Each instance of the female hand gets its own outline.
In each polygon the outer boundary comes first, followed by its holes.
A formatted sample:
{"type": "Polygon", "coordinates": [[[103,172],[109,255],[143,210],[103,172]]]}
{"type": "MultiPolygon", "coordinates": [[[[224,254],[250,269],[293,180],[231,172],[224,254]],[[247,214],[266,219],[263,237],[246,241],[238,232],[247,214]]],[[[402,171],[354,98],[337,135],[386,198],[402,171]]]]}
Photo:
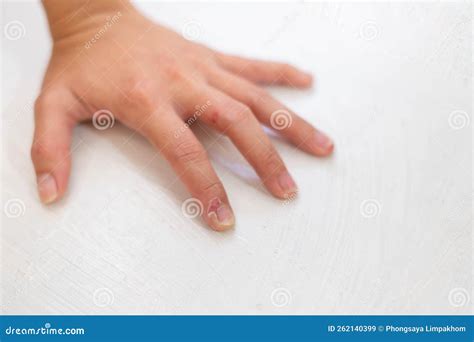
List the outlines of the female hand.
{"type": "Polygon", "coordinates": [[[332,141],[267,93],[257,84],[275,84],[305,88],[311,86],[311,76],[289,65],[245,59],[216,52],[204,46],[186,40],[174,32],[153,23],[141,15],[129,4],[118,1],[99,1],[101,2],[44,0],[54,42],[52,55],[35,108],[35,131],[32,149],[32,159],[36,170],[40,199],[47,204],[60,198],[66,190],[71,162],[69,147],[73,128],[79,121],[95,120],[94,113],[113,113],[114,118],[143,135],[164,155],[189,191],[204,206],[203,219],[215,230],[224,230],[234,225],[234,216],[225,191],[208,158],[206,151],[189,128],[197,119],[230,138],[242,154],[253,167],[268,190],[277,198],[286,198],[296,193],[296,186],[280,156],[262,129],[261,124],[276,128],[279,133],[300,149],[317,156],[326,156],[334,150],[332,141]],[[291,125],[277,126],[282,118],[290,121],[291,125]]]}

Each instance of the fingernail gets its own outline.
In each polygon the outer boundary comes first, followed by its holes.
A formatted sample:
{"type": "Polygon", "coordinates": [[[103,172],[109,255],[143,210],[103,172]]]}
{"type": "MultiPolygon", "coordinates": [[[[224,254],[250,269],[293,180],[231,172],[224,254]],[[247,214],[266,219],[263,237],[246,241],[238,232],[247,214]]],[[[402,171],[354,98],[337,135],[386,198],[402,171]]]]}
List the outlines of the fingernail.
{"type": "Polygon", "coordinates": [[[312,142],[317,148],[325,150],[328,150],[333,147],[333,143],[331,139],[323,133],[319,131],[315,131],[312,142]]]}
{"type": "Polygon", "coordinates": [[[215,198],[210,201],[207,214],[209,218],[210,218],[214,228],[221,230],[227,229],[233,226],[235,222],[234,214],[229,206],[221,201],[219,198],[215,198]]]}
{"type": "Polygon", "coordinates": [[[285,193],[286,195],[294,193],[298,190],[296,184],[288,172],[284,172],[278,176],[278,182],[280,186],[285,193]]]}
{"type": "Polygon", "coordinates": [[[228,205],[224,204],[217,209],[217,216],[218,220],[221,224],[228,225],[233,224],[234,220],[234,216],[231,210],[228,205]]]}
{"type": "Polygon", "coordinates": [[[53,202],[57,197],[57,187],[56,182],[54,178],[51,174],[45,173],[37,176],[37,183],[39,195],[42,202],[46,204],[53,202]]]}

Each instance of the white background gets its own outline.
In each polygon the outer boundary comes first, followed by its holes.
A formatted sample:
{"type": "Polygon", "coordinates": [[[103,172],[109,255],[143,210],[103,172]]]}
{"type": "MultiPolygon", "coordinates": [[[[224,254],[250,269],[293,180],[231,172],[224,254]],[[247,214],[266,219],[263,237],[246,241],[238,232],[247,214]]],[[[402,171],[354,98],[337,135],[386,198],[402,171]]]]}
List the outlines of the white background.
{"type": "Polygon", "coordinates": [[[184,218],[180,206],[189,196],[165,162],[146,141],[118,124],[103,132],[85,124],[75,130],[72,174],[68,194],[61,202],[46,208],[37,199],[34,171],[28,155],[33,130],[32,107],[51,48],[44,14],[38,2],[4,2],[2,21],[2,144],[2,197],[1,270],[2,313],[11,314],[186,314],[464,314],[472,312],[472,105],[471,4],[467,3],[371,3],[203,4],[142,3],[138,6],[152,18],[221,51],[290,62],[315,73],[315,87],[308,91],[271,89],[272,93],[302,115],[335,138],[336,152],[330,159],[312,158],[274,137],[275,144],[301,187],[298,199],[285,204],[273,198],[260,187],[255,174],[229,142],[197,125],[195,130],[207,148],[228,192],[238,220],[234,231],[222,234],[210,231],[198,220],[184,218]],[[13,21],[21,22],[19,39],[3,29],[13,21]]]}

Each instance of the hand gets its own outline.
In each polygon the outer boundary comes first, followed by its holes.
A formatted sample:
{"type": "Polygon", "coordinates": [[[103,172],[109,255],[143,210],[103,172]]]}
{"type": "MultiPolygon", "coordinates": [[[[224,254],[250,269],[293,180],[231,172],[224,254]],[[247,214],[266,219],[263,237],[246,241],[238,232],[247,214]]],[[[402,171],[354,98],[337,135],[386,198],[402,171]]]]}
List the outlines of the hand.
{"type": "Polygon", "coordinates": [[[71,164],[69,147],[73,128],[78,122],[95,119],[94,114],[101,110],[108,110],[119,121],[143,135],[164,155],[189,191],[204,206],[203,217],[209,226],[216,230],[224,230],[234,225],[234,216],[224,188],[209,161],[206,151],[189,128],[197,120],[228,136],[255,170],[268,190],[277,198],[286,198],[296,193],[296,186],[280,156],[261,127],[261,123],[267,126],[278,125],[278,117],[272,117],[272,113],[287,115],[292,124],[277,131],[300,149],[317,156],[326,156],[334,150],[332,141],[271,96],[256,84],[275,84],[305,88],[312,84],[311,76],[286,64],[251,60],[223,54],[184,39],[174,32],[153,23],[138,13],[131,5],[113,1],[84,4],[79,0],[68,2],[45,0],[44,5],[47,12],[54,43],[52,55],[35,108],[35,131],[32,149],[32,159],[36,170],[40,199],[47,204],[60,198],[66,190],[71,164]]]}

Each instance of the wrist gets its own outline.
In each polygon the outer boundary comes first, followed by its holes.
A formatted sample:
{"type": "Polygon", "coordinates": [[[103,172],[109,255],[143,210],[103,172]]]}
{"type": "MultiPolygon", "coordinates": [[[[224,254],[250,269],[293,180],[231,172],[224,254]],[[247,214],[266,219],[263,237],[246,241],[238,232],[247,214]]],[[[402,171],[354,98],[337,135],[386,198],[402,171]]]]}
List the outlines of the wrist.
{"type": "Polygon", "coordinates": [[[43,0],[43,6],[47,15],[50,30],[54,43],[64,38],[84,32],[94,32],[107,25],[113,23],[123,16],[135,16],[139,14],[134,7],[127,1],[115,0],[92,1],[82,0],[70,0],[66,1],[58,0],[43,0]]]}

